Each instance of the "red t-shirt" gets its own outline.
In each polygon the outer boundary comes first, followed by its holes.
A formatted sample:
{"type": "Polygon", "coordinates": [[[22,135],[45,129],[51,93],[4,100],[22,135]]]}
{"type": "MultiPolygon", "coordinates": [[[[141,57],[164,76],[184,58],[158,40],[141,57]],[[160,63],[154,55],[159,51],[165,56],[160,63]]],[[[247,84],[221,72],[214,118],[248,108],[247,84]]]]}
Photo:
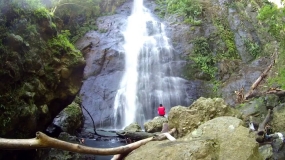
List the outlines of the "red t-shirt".
{"type": "Polygon", "coordinates": [[[160,116],[164,116],[165,114],[165,107],[163,106],[159,106],[158,109],[158,113],[160,116]]]}

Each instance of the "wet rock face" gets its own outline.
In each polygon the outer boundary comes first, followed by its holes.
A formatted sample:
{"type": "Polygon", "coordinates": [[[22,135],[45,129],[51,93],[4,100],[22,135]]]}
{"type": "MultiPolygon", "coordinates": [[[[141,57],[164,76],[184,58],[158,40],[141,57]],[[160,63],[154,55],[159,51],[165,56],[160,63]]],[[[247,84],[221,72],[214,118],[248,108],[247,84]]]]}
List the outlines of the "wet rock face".
{"type": "MultiPolygon", "coordinates": [[[[82,101],[82,105],[86,107],[88,111],[92,116],[97,127],[110,126],[113,120],[114,112],[114,100],[122,78],[125,68],[125,54],[123,48],[124,38],[122,32],[126,25],[127,18],[131,13],[132,1],[129,1],[117,9],[117,14],[114,15],[101,17],[97,19],[96,23],[98,27],[98,31],[90,31],[81,39],[76,44],[77,48],[82,49],[91,44],[92,44],[90,50],[85,53],[86,65],[84,72],[84,79],[80,94],[82,101]]],[[[184,25],[180,26],[172,25],[166,23],[166,28],[168,36],[171,37],[175,36],[175,40],[182,42],[173,44],[175,55],[174,60],[170,62],[172,67],[170,72],[174,72],[175,76],[182,77],[182,67],[186,64],[185,60],[180,59],[180,55],[186,52],[187,40],[184,36],[179,37],[179,35],[183,35],[183,31],[188,30],[184,25]]],[[[181,98],[187,106],[195,100],[206,92],[203,81],[198,80],[188,81],[184,80],[181,87],[184,91],[184,94],[181,98]]],[[[84,127],[91,128],[93,123],[89,115],[84,111],[85,123],[84,127]]],[[[153,1],[148,1],[144,4],[154,11],[155,5],[153,1]]],[[[152,24],[147,25],[151,28],[152,24]]],[[[153,108],[157,106],[149,106],[153,108]]]]}
{"type": "MultiPolygon", "coordinates": [[[[121,79],[123,75],[124,65],[124,55],[125,54],[121,53],[122,49],[119,43],[122,43],[123,39],[120,29],[125,22],[126,16],[122,15],[116,15],[99,18],[97,22],[100,31],[91,31],[88,33],[80,40],[76,44],[78,48],[82,48],[91,43],[92,43],[91,51],[85,54],[86,64],[84,71],[84,78],[85,80],[81,89],[80,94],[82,101],[82,105],[86,108],[93,118],[96,124],[103,124],[110,123],[110,119],[113,113],[113,108],[114,98],[121,79]]],[[[90,117],[85,112],[85,122],[89,127],[93,125],[90,117]]]]}
{"type": "Polygon", "coordinates": [[[246,94],[249,90],[251,86],[262,73],[265,69],[265,68],[269,66],[270,62],[270,59],[265,57],[266,58],[262,58],[255,60],[248,64],[241,63],[240,65],[236,66],[238,68],[235,74],[232,74],[226,79],[224,84],[221,90],[222,94],[222,95],[225,100],[229,105],[234,106],[237,104],[235,91],[237,91],[244,87],[244,94],[246,94]]]}

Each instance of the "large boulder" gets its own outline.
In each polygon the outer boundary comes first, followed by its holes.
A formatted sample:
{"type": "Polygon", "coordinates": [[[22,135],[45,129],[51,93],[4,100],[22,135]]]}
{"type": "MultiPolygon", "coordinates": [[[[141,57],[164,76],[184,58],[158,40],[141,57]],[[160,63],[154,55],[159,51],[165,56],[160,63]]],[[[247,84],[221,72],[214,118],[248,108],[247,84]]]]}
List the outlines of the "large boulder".
{"type": "MultiPolygon", "coordinates": [[[[278,96],[277,96],[273,94],[269,94],[267,95],[252,99],[251,100],[239,105],[240,106],[236,106],[236,109],[240,110],[241,112],[244,116],[244,120],[247,120],[251,119],[254,123],[258,124],[262,122],[263,121],[265,116],[267,115],[268,109],[272,109],[276,107],[278,103],[279,99],[278,96]]],[[[276,111],[278,112],[278,108],[276,111]]],[[[276,118],[274,119],[279,119],[277,118],[276,118]]]]}
{"type": "Polygon", "coordinates": [[[239,111],[232,108],[226,105],[223,99],[219,98],[207,98],[201,97],[190,106],[188,107],[178,106],[171,108],[171,109],[168,115],[169,125],[170,128],[176,128],[178,132],[178,136],[181,137],[192,131],[200,125],[207,121],[216,117],[225,116],[233,116],[240,117],[241,113],[239,111]]]}
{"type": "Polygon", "coordinates": [[[228,117],[218,117],[208,121],[198,127],[197,129],[183,137],[174,141],[156,141],[150,142],[146,144],[135,150],[126,157],[126,160],[139,160],[143,159],[148,160],[155,159],[159,160],[170,159],[186,159],[197,160],[224,159],[239,160],[243,159],[258,160],[261,158],[258,149],[258,145],[255,141],[254,135],[253,133],[249,133],[247,128],[242,126],[243,122],[239,119],[234,117],[226,116],[228,117]]]}
{"type": "Polygon", "coordinates": [[[161,132],[163,127],[163,123],[168,123],[168,122],[167,118],[160,116],[158,116],[153,119],[154,120],[148,121],[145,123],[144,124],[145,131],[151,133],[157,132],[161,132]]]}
{"type": "Polygon", "coordinates": [[[239,160],[243,159],[258,160],[260,159],[260,155],[258,149],[258,144],[256,143],[254,134],[249,132],[248,128],[244,127],[242,120],[234,117],[227,116],[223,117],[218,117],[208,121],[201,125],[195,130],[182,139],[186,141],[196,139],[206,138],[210,137],[217,140],[217,142],[219,145],[218,155],[218,159],[224,159],[239,160]]]}
{"type": "Polygon", "coordinates": [[[74,102],[71,104],[62,111],[57,116],[54,120],[53,123],[61,128],[63,131],[73,135],[82,127],[83,121],[83,116],[82,111],[80,107],[77,103],[74,102]]]}
{"type": "Polygon", "coordinates": [[[214,141],[216,140],[212,139],[206,138],[208,139],[203,139],[187,141],[180,140],[174,141],[162,141],[150,142],[144,145],[130,153],[125,159],[126,160],[181,160],[199,160],[206,160],[217,159],[218,157],[217,152],[218,154],[219,145],[214,141]]]}
{"type": "Polygon", "coordinates": [[[124,131],[126,131],[129,132],[127,131],[132,132],[138,132],[142,131],[141,128],[141,126],[137,123],[131,123],[130,125],[124,128],[124,131]]]}
{"type": "Polygon", "coordinates": [[[281,104],[275,108],[274,107],[273,114],[273,118],[271,123],[272,127],[276,133],[277,132],[284,131],[285,125],[284,123],[285,119],[285,103],[283,103],[281,104]]]}

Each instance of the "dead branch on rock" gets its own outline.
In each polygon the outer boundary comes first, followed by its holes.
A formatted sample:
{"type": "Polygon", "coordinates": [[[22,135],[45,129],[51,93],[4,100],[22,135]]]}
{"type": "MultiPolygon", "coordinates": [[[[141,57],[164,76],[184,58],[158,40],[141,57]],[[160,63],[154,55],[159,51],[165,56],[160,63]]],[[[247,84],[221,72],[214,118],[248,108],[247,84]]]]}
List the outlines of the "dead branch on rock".
{"type": "Polygon", "coordinates": [[[254,90],[251,93],[247,95],[246,99],[245,98],[244,94],[243,93],[243,88],[239,89],[241,90],[235,91],[236,97],[236,102],[238,103],[242,103],[246,101],[247,98],[248,99],[254,97],[258,97],[262,96],[266,94],[274,94],[280,97],[285,96],[285,90],[284,90],[277,88],[270,88],[265,92],[261,93],[254,90]]]}
{"type": "Polygon", "coordinates": [[[253,92],[258,86],[261,81],[265,78],[272,67],[274,63],[274,60],[264,71],[252,85],[249,91],[244,97],[245,101],[246,100],[250,97],[251,97],[251,96],[253,92]]]}
{"type": "MultiPolygon", "coordinates": [[[[69,151],[83,154],[104,155],[112,155],[121,154],[125,156],[132,151],[136,149],[150,141],[155,140],[157,140],[153,137],[151,137],[132,143],[127,145],[114,148],[103,148],[105,149],[89,147],[78,144],[71,143],[56,139],[48,136],[41,132],[37,132],[35,138],[27,139],[12,139],[0,138],[0,149],[4,150],[15,149],[21,150],[22,149],[33,149],[50,148],[54,148],[69,151]]],[[[177,129],[172,129],[169,133],[175,132],[176,130],[177,129]]],[[[121,157],[121,156],[117,156],[117,157],[121,157]]]]}
{"type": "Polygon", "coordinates": [[[236,102],[239,103],[243,103],[245,99],[244,100],[244,95],[243,90],[244,92],[244,88],[243,86],[240,90],[236,91],[235,90],[236,98],[236,102]]]}
{"type": "Polygon", "coordinates": [[[271,57],[272,60],[270,64],[262,73],[258,78],[252,85],[248,93],[246,95],[245,93],[244,99],[246,100],[251,97],[252,97],[252,95],[254,91],[258,86],[261,81],[265,78],[272,67],[274,65],[276,57],[278,56],[277,53],[278,55],[277,50],[277,48],[275,48],[275,50],[271,57]]]}
{"type": "Polygon", "coordinates": [[[258,133],[257,134],[261,135],[265,134],[265,128],[267,123],[268,125],[269,120],[270,122],[271,116],[272,111],[269,109],[265,118],[261,124],[260,122],[258,129],[258,133]]]}
{"type": "Polygon", "coordinates": [[[136,141],[155,136],[155,133],[140,132],[130,131],[117,131],[116,134],[120,137],[136,141]]]}
{"type": "Polygon", "coordinates": [[[83,154],[104,155],[110,155],[126,153],[130,152],[135,149],[144,144],[152,140],[153,138],[146,139],[124,146],[122,146],[114,148],[103,148],[105,149],[98,148],[94,148],[85,146],[78,144],[71,143],[56,139],[48,136],[41,132],[37,132],[36,134],[36,138],[28,139],[10,139],[0,138],[0,149],[31,149],[50,148],[54,148],[69,151],[83,154]]]}
{"type": "Polygon", "coordinates": [[[271,119],[271,115],[272,111],[269,109],[267,114],[265,118],[259,125],[256,136],[256,141],[260,143],[263,143],[264,141],[264,137],[266,133],[266,126],[271,119]]]}
{"type": "MultiPolygon", "coordinates": [[[[165,139],[165,135],[164,135],[159,132],[153,133],[143,132],[127,131],[117,131],[116,134],[120,137],[136,141],[139,140],[140,140],[151,137],[163,136],[165,139]]],[[[169,125],[164,125],[167,126],[167,130],[166,132],[166,128],[164,132],[164,133],[167,132],[170,134],[172,134],[176,131],[173,129],[169,131],[168,126],[169,125]]]]}
{"type": "MultiPolygon", "coordinates": [[[[159,141],[167,139],[166,135],[163,133],[159,133],[161,134],[157,134],[153,137],[150,137],[146,139],[145,139],[129,144],[129,145],[138,143],[138,142],[146,140],[145,141],[145,143],[138,146],[137,148],[141,147],[140,146],[145,144],[150,141],[159,141]]],[[[121,160],[125,158],[125,156],[127,156],[131,151],[127,153],[126,151],[126,153],[114,155],[112,159],[110,160],[121,160]]],[[[165,133],[169,133],[171,135],[172,133],[172,135],[176,132],[176,128],[171,129],[169,132],[165,132],[165,133]]],[[[134,147],[133,151],[134,150],[136,149],[134,145],[133,149],[134,147]]]]}
{"type": "MultiPolygon", "coordinates": [[[[163,134],[159,134],[155,135],[154,140],[158,141],[165,140],[167,138],[165,134],[161,133],[163,134]]],[[[176,128],[171,129],[169,132],[166,133],[170,133],[168,134],[172,135],[176,132],[176,128]]]]}
{"type": "Polygon", "coordinates": [[[265,93],[270,94],[274,94],[278,96],[284,96],[285,94],[285,90],[284,90],[277,88],[271,88],[265,93]]]}

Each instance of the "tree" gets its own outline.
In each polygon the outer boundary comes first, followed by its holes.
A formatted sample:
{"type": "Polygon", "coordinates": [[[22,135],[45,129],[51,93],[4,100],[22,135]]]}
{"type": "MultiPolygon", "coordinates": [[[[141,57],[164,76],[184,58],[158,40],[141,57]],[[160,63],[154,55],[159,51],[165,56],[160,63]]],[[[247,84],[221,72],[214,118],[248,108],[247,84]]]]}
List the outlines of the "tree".
{"type": "MultiPolygon", "coordinates": [[[[114,159],[118,159],[124,156],[125,156],[133,150],[134,150],[145,144],[150,141],[157,140],[162,140],[166,138],[165,134],[158,134],[157,136],[146,138],[136,142],[127,145],[114,148],[109,148],[105,149],[95,148],[84,146],[79,144],[75,144],[56,139],[48,136],[41,132],[37,132],[35,138],[29,139],[12,139],[0,138],[0,149],[31,149],[50,148],[54,148],[84,154],[105,155],[116,155],[114,159]]],[[[174,128],[167,133],[172,134],[177,130],[174,128]]]]}

